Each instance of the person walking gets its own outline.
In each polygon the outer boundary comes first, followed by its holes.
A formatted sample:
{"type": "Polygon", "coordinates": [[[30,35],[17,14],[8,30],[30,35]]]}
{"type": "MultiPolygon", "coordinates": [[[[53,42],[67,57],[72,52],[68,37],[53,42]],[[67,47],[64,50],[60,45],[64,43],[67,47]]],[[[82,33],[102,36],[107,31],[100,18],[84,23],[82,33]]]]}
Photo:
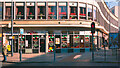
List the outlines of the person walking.
{"type": "Polygon", "coordinates": [[[2,51],[3,56],[4,58],[2,62],[6,62],[7,60],[7,48],[5,44],[3,44],[2,51]]]}

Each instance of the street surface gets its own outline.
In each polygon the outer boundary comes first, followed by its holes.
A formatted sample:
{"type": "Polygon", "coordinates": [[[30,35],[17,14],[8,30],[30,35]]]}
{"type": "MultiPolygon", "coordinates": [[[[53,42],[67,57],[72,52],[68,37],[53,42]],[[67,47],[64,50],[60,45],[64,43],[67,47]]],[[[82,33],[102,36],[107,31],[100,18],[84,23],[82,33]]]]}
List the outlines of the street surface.
{"type": "Polygon", "coordinates": [[[103,67],[104,66],[108,68],[108,66],[110,66],[109,68],[111,67],[114,68],[118,68],[118,67],[120,64],[119,58],[120,56],[120,50],[118,50],[117,55],[112,52],[112,50],[107,50],[106,53],[106,59],[105,61],[104,50],[98,50],[100,51],[96,51],[94,56],[95,58],[93,62],[92,59],[92,52],[88,52],[74,53],[56,53],[56,59],[54,63],[54,54],[52,53],[44,54],[46,53],[34,54],[23,54],[22,57],[22,62],[19,61],[19,55],[18,53],[14,53],[14,55],[12,58],[9,54],[7,58],[8,59],[7,62],[3,62],[2,66],[4,67],[9,66],[9,67],[12,66],[17,66],[15,67],[24,66],[39,66],[37,67],[42,66],[95,66],[99,67],[99,66],[103,67]],[[113,67],[114,66],[116,67],[113,67]]]}

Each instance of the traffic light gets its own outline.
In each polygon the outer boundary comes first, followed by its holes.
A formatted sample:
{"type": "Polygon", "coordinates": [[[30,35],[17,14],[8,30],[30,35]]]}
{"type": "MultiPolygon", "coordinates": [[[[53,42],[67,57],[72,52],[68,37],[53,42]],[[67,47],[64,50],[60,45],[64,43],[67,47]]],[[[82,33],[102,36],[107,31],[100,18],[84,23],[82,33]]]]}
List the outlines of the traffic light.
{"type": "Polygon", "coordinates": [[[95,23],[93,21],[91,24],[91,33],[95,33],[95,23]]]}

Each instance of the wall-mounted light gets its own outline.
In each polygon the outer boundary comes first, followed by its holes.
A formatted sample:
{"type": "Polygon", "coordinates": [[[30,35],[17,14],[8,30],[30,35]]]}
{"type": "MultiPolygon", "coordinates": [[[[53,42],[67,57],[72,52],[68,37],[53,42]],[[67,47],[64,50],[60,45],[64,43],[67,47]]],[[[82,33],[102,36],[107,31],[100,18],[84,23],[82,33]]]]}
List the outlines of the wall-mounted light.
{"type": "Polygon", "coordinates": [[[82,22],[79,23],[82,24],[82,22]]]}
{"type": "Polygon", "coordinates": [[[60,24],[60,22],[57,23],[60,24]]]}

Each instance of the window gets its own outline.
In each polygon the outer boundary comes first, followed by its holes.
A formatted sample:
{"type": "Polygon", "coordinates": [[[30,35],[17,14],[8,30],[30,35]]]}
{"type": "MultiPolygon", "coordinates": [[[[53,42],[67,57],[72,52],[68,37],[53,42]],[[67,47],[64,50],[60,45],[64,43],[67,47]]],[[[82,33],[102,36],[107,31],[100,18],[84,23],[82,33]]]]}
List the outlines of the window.
{"type": "Polygon", "coordinates": [[[59,3],[59,10],[58,8],[59,12],[59,19],[67,19],[67,8],[66,3],[59,3]]]}
{"type": "Polygon", "coordinates": [[[27,19],[35,19],[35,8],[34,3],[27,3],[27,19]]]}
{"type": "Polygon", "coordinates": [[[2,11],[3,8],[1,7],[3,6],[1,2],[0,5],[0,18],[1,20],[3,15],[1,14],[3,14],[2,11]]]}
{"type": "Polygon", "coordinates": [[[57,10],[56,3],[48,3],[48,19],[57,19],[57,10]]]}
{"type": "Polygon", "coordinates": [[[96,16],[97,16],[96,11],[96,7],[94,7],[93,13],[94,21],[97,21],[96,16]]]}
{"type": "Polygon", "coordinates": [[[37,3],[38,5],[38,9],[37,7],[38,14],[37,12],[38,16],[37,18],[40,19],[46,19],[46,12],[45,14],[46,10],[45,3],[37,3]]]}
{"type": "Polygon", "coordinates": [[[114,13],[114,8],[112,11],[113,15],[114,13]]]}
{"type": "Polygon", "coordinates": [[[79,19],[86,19],[86,4],[79,3],[79,8],[80,8],[79,12],[80,11],[79,15],[79,19]]]}
{"type": "Polygon", "coordinates": [[[11,19],[11,3],[5,3],[6,7],[5,15],[5,19],[11,19]]]}
{"type": "Polygon", "coordinates": [[[77,19],[77,3],[69,3],[70,7],[70,19],[77,19]]]}
{"type": "Polygon", "coordinates": [[[16,3],[16,19],[24,19],[24,3],[16,3]]]}
{"type": "Polygon", "coordinates": [[[92,16],[92,5],[88,5],[88,20],[92,20],[93,19],[92,16]]]}

